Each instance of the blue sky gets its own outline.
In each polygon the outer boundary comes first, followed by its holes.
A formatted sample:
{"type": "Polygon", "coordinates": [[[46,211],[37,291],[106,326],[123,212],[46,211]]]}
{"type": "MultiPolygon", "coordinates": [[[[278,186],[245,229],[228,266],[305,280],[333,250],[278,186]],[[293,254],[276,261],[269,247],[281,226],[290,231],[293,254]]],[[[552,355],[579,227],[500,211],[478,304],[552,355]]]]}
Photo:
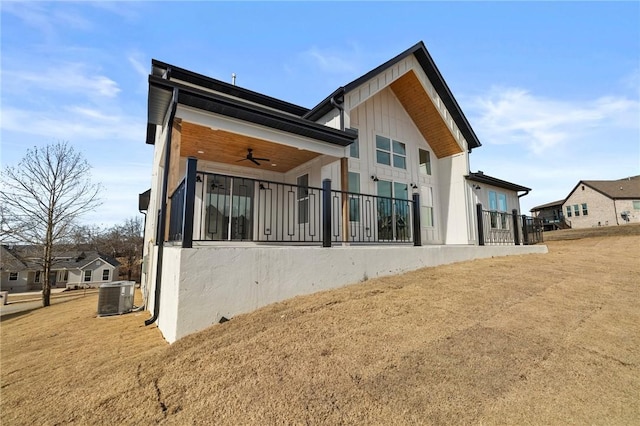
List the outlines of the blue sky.
{"type": "Polygon", "coordinates": [[[149,188],[153,148],[145,144],[147,80],[151,57],[228,82],[234,72],[240,86],[310,108],[336,89],[423,40],[483,145],[471,153],[471,169],[532,188],[532,193],[522,199],[522,209],[564,198],[580,179],[615,179],[640,174],[640,2],[406,2],[297,3],[151,2],[44,2],[28,3],[1,1],[1,164],[16,164],[29,148],[65,139],[83,152],[93,167],[92,178],[105,186],[103,207],[84,218],[85,222],[108,226],[137,214],[137,194],[149,188]]]}

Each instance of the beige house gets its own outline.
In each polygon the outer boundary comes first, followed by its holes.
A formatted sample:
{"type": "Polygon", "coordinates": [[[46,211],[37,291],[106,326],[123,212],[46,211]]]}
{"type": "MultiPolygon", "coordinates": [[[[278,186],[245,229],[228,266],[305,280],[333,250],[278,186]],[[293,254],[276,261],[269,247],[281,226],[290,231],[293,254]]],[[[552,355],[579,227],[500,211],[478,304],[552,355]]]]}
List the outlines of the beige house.
{"type": "Polygon", "coordinates": [[[566,221],[574,228],[585,228],[599,226],[621,225],[640,222],[640,175],[617,180],[581,180],[568,195],[563,204],[563,210],[566,221]]]}

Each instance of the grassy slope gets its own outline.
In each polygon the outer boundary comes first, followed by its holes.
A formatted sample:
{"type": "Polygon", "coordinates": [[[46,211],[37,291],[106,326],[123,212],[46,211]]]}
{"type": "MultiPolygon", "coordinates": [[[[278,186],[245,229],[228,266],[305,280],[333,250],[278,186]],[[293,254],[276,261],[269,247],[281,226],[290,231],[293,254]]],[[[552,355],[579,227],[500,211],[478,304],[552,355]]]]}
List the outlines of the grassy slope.
{"type": "Polygon", "coordinates": [[[95,319],[96,295],[31,312],[2,322],[1,389],[3,424],[204,424],[341,423],[362,424],[451,423],[496,424],[633,424],[640,418],[640,311],[638,307],[640,275],[640,235],[550,242],[550,254],[488,259],[420,270],[275,304],[193,335],[167,347],[156,329],[141,326],[146,313],[95,319]]]}

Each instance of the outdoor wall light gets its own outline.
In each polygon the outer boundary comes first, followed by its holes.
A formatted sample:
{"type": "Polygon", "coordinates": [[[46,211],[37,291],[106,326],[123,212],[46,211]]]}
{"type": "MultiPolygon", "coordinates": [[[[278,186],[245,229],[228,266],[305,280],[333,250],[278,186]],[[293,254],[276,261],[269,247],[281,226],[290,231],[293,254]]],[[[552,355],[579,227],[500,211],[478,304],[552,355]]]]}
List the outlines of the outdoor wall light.
{"type": "Polygon", "coordinates": [[[416,189],[419,187],[414,183],[412,183],[410,184],[412,189],[416,189]]]}
{"type": "Polygon", "coordinates": [[[378,182],[379,180],[377,176],[373,175],[372,174],[371,178],[374,182],[378,182]]]}
{"type": "Polygon", "coordinates": [[[202,179],[200,175],[197,175],[196,178],[196,182],[202,182],[202,179]]]}
{"type": "Polygon", "coordinates": [[[478,190],[482,188],[478,185],[476,184],[475,184],[472,186],[474,190],[478,190]]]}

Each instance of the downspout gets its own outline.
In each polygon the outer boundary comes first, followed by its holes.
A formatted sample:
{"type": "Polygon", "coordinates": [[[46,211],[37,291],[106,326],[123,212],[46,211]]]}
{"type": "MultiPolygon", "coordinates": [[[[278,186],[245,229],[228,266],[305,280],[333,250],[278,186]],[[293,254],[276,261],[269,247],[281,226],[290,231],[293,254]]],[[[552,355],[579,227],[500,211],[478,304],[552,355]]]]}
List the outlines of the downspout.
{"type": "MultiPolygon", "coordinates": [[[[147,218],[147,212],[139,209],[139,213],[144,214],[143,231],[143,238],[141,250],[141,259],[142,259],[140,267],[140,284],[142,287],[142,281],[143,267],[144,259],[145,239],[147,218]]],[[[143,295],[143,304],[138,308],[141,310],[145,308],[147,300],[148,295],[143,295]]],[[[145,281],[145,290],[148,290],[148,287],[145,281]]]]}
{"type": "Polygon", "coordinates": [[[331,105],[339,110],[340,124],[340,130],[345,131],[344,116],[344,88],[340,88],[336,94],[330,100],[331,105]]]}
{"type": "Polygon", "coordinates": [[[173,128],[173,124],[177,108],[178,100],[178,89],[174,87],[172,101],[170,108],[170,113],[167,125],[168,132],[165,149],[165,158],[163,174],[163,182],[162,189],[158,236],[156,238],[158,245],[158,259],[156,265],[156,282],[154,296],[154,309],[153,316],[145,321],[145,326],[151,325],[157,321],[159,314],[160,290],[161,290],[162,276],[163,252],[166,229],[168,180],[169,174],[171,151],[171,145],[173,128]]]}

